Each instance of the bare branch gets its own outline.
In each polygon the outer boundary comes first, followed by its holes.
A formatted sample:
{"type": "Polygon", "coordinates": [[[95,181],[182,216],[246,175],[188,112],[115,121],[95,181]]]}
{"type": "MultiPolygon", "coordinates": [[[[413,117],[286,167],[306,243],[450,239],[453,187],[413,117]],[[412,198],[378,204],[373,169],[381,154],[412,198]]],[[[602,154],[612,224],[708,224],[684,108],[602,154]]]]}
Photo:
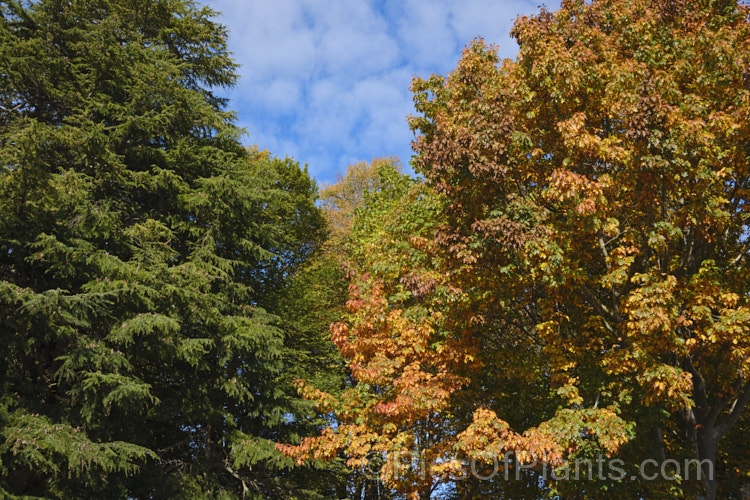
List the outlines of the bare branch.
{"type": "Polygon", "coordinates": [[[599,246],[602,252],[607,270],[611,270],[611,264],[609,261],[608,256],[609,256],[608,252],[606,248],[606,245],[601,235],[598,239],[599,246]]]}
{"type": "Polygon", "coordinates": [[[728,417],[717,427],[716,431],[719,437],[724,436],[736,422],[744,408],[750,401],[750,379],[745,384],[736,400],[733,403],[728,417]]]}
{"type": "Polygon", "coordinates": [[[242,486],[243,492],[242,499],[246,498],[250,488],[249,489],[248,484],[252,485],[255,490],[260,493],[260,490],[255,482],[235,472],[227,460],[224,460],[224,466],[225,470],[231,474],[234,478],[240,481],[242,486]]]}

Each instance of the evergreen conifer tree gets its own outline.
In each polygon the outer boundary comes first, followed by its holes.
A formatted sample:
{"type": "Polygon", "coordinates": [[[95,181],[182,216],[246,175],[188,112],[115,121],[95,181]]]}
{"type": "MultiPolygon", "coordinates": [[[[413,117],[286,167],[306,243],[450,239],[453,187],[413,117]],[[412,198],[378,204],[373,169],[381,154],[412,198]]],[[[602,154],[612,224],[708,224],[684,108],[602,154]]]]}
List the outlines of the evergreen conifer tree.
{"type": "Polygon", "coordinates": [[[320,239],[324,221],[314,201],[317,186],[297,163],[246,150],[239,142],[241,131],[214,90],[236,81],[235,66],[226,49],[226,30],[212,20],[213,12],[184,0],[0,1],[0,364],[0,497],[91,498],[222,498],[312,496],[296,487],[292,476],[274,468],[284,465],[270,441],[291,435],[288,424],[293,398],[283,389],[283,359],[288,351],[278,317],[264,307],[264,292],[284,285],[320,239]]]}

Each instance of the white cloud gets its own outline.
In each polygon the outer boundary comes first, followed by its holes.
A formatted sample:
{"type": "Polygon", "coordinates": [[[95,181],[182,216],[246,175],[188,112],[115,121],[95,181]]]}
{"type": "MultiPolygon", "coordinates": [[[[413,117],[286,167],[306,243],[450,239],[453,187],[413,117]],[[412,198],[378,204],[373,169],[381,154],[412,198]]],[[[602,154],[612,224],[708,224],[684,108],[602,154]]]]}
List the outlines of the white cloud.
{"type": "Polygon", "coordinates": [[[299,109],[302,94],[302,90],[300,82],[296,80],[287,78],[283,79],[276,79],[263,85],[254,85],[250,87],[251,95],[256,102],[256,105],[264,107],[267,111],[277,113],[287,113],[295,111],[299,109]]]}
{"type": "Polygon", "coordinates": [[[462,48],[477,36],[483,36],[488,42],[499,44],[501,57],[514,57],[516,47],[507,35],[517,14],[528,14],[536,10],[537,1],[464,0],[460,2],[437,0],[258,0],[249,1],[203,0],[224,15],[219,20],[230,28],[230,48],[241,65],[239,86],[228,92],[231,108],[238,111],[239,123],[249,129],[249,142],[258,144],[279,156],[292,156],[302,163],[309,163],[311,172],[322,180],[332,180],[336,171],[343,171],[349,163],[386,155],[400,155],[404,164],[409,163],[411,135],[405,117],[414,112],[409,87],[413,75],[427,77],[431,72],[446,73],[455,67],[462,48]]]}
{"type": "Polygon", "coordinates": [[[389,67],[395,62],[398,56],[398,46],[396,42],[385,34],[364,34],[352,28],[344,28],[331,31],[323,34],[319,46],[321,56],[320,60],[329,74],[345,74],[350,77],[380,71],[389,67]]]}
{"type": "Polygon", "coordinates": [[[399,17],[394,20],[398,26],[398,34],[407,64],[422,68],[433,68],[442,67],[455,56],[458,43],[450,27],[451,10],[447,2],[435,0],[408,0],[403,3],[403,11],[399,17]]]}
{"type": "Polygon", "coordinates": [[[480,36],[490,43],[498,45],[501,57],[513,57],[517,49],[515,42],[510,38],[509,33],[517,16],[522,13],[528,14],[537,10],[538,1],[531,2],[522,0],[509,1],[485,0],[471,0],[462,3],[460,7],[454,7],[451,12],[451,26],[462,45],[466,45],[474,38],[480,36]]]}
{"type": "Polygon", "coordinates": [[[222,12],[221,22],[230,28],[230,46],[237,60],[242,66],[243,79],[251,81],[263,81],[270,77],[275,78],[288,76],[298,77],[312,71],[315,55],[315,32],[305,25],[303,13],[296,0],[285,0],[238,2],[223,0],[209,1],[212,7],[222,12]]]}

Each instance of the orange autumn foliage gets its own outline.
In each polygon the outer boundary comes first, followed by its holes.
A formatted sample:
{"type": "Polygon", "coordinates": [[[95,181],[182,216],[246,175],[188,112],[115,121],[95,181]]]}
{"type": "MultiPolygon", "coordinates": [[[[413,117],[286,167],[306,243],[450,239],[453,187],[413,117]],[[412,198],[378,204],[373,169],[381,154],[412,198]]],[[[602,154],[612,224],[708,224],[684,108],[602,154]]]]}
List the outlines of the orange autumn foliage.
{"type": "MultiPolygon", "coordinates": [[[[507,452],[552,463],[593,450],[612,456],[642,457],[691,455],[714,464],[719,443],[746,410],[750,397],[750,277],[748,273],[750,186],[750,29],[747,7],[733,2],[565,1],[560,11],[519,19],[512,32],[522,48],[516,61],[499,61],[493,48],[475,40],[449,75],[415,80],[415,167],[425,178],[368,207],[355,238],[352,294],[348,318],[332,327],[334,341],[348,359],[357,385],[334,402],[304,385],[305,393],[342,422],[321,436],[281,450],[299,459],[344,453],[353,465],[382,453],[381,479],[398,491],[426,499],[439,481],[451,481],[461,466],[459,459],[502,455],[507,452]],[[392,455],[409,452],[434,465],[432,476],[414,468],[394,475],[392,455]],[[687,429],[684,436],[638,448],[633,442],[655,429],[687,429]]],[[[718,482],[706,479],[703,485],[681,484],[679,495],[693,494],[700,487],[708,498],[717,498],[718,482]]],[[[652,490],[660,486],[635,484],[623,497],[652,490]]],[[[550,495],[566,486],[546,483],[550,495]]]]}

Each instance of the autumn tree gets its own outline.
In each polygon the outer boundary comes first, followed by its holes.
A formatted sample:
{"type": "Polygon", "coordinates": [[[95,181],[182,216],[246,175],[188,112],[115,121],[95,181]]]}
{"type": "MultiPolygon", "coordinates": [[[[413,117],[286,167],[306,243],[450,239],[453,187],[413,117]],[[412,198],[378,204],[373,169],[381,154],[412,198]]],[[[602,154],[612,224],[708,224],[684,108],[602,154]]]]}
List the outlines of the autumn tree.
{"type": "Polygon", "coordinates": [[[214,89],[234,84],[236,67],[227,53],[225,29],[212,20],[215,13],[190,1],[0,1],[0,338],[0,498],[308,498],[333,496],[336,485],[324,471],[289,470],[272,441],[298,436],[300,428],[289,423],[299,404],[284,372],[285,359],[306,348],[290,340],[292,327],[268,292],[284,289],[324,236],[324,221],[315,201],[317,186],[298,163],[248,151],[239,142],[241,131],[214,89]]]}
{"type": "Polygon", "coordinates": [[[384,179],[378,173],[385,168],[393,168],[400,172],[401,168],[400,160],[396,157],[373,158],[370,164],[364,161],[355,163],[348,166],[345,174],[338,174],[336,180],[333,184],[323,186],[320,192],[320,204],[327,221],[329,232],[327,246],[334,252],[342,252],[351,234],[357,209],[364,209],[367,194],[374,194],[387,186],[383,185],[384,179]]]}
{"type": "MultiPolygon", "coordinates": [[[[346,311],[347,292],[354,258],[362,244],[352,237],[356,215],[365,212],[373,200],[390,191],[399,180],[400,162],[395,156],[354,163],[348,167],[345,175],[338,175],[335,183],[324,186],[320,192],[320,205],[326,222],[327,236],[314,255],[292,280],[292,286],[280,296],[280,302],[289,313],[281,315],[293,319],[291,338],[301,344],[302,358],[291,357],[292,365],[286,372],[300,380],[305,380],[316,387],[336,396],[354,383],[350,370],[345,369],[344,359],[331,341],[330,324],[339,320],[346,311]]],[[[338,497],[371,498],[389,498],[389,491],[378,479],[376,474],[367,474],[358,467],[336,469],[344,478],[346,488],[338,497]]],[[[337,459],[334,464],[345,462],[337,459]]],[[[302,414],[312,408],[306,407],[302,414]]],[[[311,418],[307,422],[317,421],[311,418]]]]}
{"type": "MultiPolygon", "coordinates": [[[[426,179],[378,217],[377,237],[368,238],[345,320],[333,326],[334,340],[348,359],[359,386],[335,399],[304,385],[305,393],[348,422],[285,452],[299,459],[330,456],[343,449],[353,463],[367,461],[375,451],[387,458],[380,475],[396,489],[426,499],[437,481],[461,474],[457,455],[479,460],[514,452],[521,462],[534,459],[555,467],[565,459],[604,455],[625,457],[632,472],[638,459],[694,456],[702,461],[702,492],[708,499],[739,496],[722,483],[727,470],[747,467],[731,456],[717,457],[750,401],[750,321],[748,261],[749,115],[750,109],[748,8],[733,1],[653,2],[645,1],[567,1],[560,10],[517,20],[512,33],[521,46],[517,60],[499,62],[495,50],[478,40],[470,45],[452,74],[415,81],[416,168],[426,179]],[[395,476],[391,457],[410,450],[435,467],[429,475],[414,470],[395,476]],[[419,423],[434,423],[420,440],[419,423]],[[541,388],[537,391],[516,389],[521,383],[541,388]]],[[[696,482],[650,482],[629,476],[586,485],[545,480],[546,494],[612,497],[614,487],[622,498],[696,495],[696,482]]]]}

